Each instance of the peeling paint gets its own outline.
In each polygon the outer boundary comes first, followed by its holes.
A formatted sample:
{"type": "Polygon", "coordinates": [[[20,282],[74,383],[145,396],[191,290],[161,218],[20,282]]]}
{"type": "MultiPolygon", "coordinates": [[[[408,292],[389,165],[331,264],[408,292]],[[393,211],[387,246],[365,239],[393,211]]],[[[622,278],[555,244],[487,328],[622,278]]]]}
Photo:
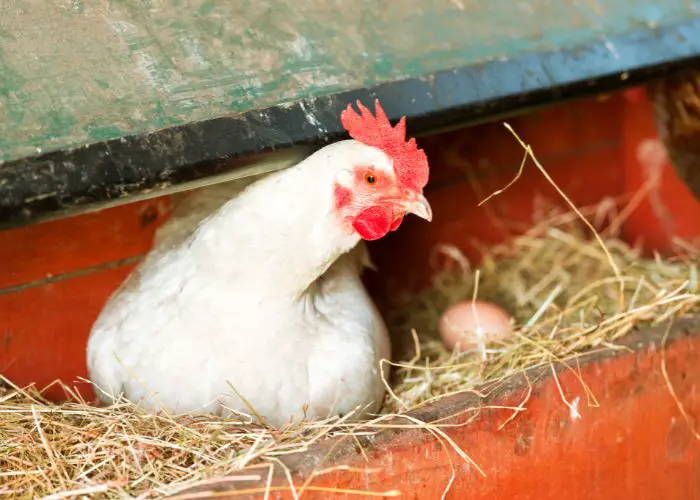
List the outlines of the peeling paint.
{"type": "Polygon", "coordinates": [[[290,46],[294,53],[302,59],[307,61],[312,59],[313,55],[313,47],[305,37],[299,36],[292,42],[290,46]]]}
{"type": "Polygon", "coordinates": [[[306,104],[301,100],[299,103],[300,108],[304,111],[307,121],[318,128],[318,130],[322,132],[326,132],[326,129],[321,123],[315,115],[315,109],[309,109],[306,104]]]}
{"type": "Polygon", "coordinates": [[[582,418],[582,417],[579,411],[579,407],[581,399],[579,395],[571,402],[570,409],[570,419],[573,423],[574,422],[582,418]]]}

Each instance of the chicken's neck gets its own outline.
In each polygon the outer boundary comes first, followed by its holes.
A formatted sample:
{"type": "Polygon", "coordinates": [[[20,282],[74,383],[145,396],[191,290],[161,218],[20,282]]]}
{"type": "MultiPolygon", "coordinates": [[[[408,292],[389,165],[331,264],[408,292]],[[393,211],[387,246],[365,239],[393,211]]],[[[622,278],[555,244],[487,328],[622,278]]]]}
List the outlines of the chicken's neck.
{"type": "Polygon", "coordinates": [[[329,166],[312,158],[291,169],[275,174],[256,183],[235,199],[229,202],[201,225],[192,244],[198,247],[197,251],[204,252],[206,261],[220,277],[245,283],[247,291],[252,294],[260,293],[265,297],[276,296],[283,299],[299,298],[339,257],[356,246],[360,238],[356,233],[343,226],[334,210],[332,193],[333,173],[329,166]]]}

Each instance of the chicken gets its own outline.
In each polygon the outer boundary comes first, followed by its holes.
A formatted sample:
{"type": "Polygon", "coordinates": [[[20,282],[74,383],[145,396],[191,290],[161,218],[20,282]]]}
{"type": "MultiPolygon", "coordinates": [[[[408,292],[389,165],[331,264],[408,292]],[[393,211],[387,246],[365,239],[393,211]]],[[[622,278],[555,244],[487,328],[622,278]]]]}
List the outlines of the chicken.
{"type": "Polygon", "coordinates": [[[242,184],[250,184],[233,197],[232,186],[221,186],[213,197],[191,197],[175,217],[161,228],[152,251],[108,301],[92,329],[87,346],[88,372],[100,400],[108,405],[121,395],[148,411],[255,415],[274,427],[304,417],[312,419],[352,413],[351,418],[363,418],[379,409],[385,393],[379,361],[390,356],[388,330],[359,277],[369,263],[363,242],[379,239],[398,227],[408,212],[430,221],[433,213],[422,192],[430,174],[426,156],[413,140],[405,141],[405,118],[392,127],[377,100],[375,116],[358,101],[359,114],[349,105],[340,118],[351,138],[320,149],[293,167],[242,184]]]}

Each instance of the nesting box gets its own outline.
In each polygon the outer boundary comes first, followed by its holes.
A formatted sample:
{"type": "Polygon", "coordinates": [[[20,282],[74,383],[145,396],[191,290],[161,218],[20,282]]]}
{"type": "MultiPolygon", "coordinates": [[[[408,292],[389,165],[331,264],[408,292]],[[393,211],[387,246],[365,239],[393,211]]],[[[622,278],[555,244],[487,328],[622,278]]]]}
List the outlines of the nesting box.
{"type": "MultiPolygon", "coordinates": [[[[293,453],[275,456],[277,468],[261,464],[180,488],[176,498],[352,498],[365,496],[421,498],[700,498],[700,322],[697,311],[700,222],[694,139],[667,133],[670,115],[678,122],[677,80],[664,80],[648,93],[642,86],[622,89],[690,64],[700,53],[698,16],[692,2],[673,0],[665,7],[607,0],[588,7],[443,0],[429,7],[414,1],[395,6],[374,0],[339,10],[329,2],[279,2],[274,6],[195,2],[146,2],[140,6],[98,8],[83,2],[47,8],[40,17],[14,5],[0,17],[0,260],[0,374],[18,387],[34,384],[48,400],[58,403],[68,398],[60,379],[88,402],[95,397],[87,378],[85,348],[89,330],[108,298],[151,249],[155,232],[171,215],[174,194],[228,177],[284,168],[311,149],[342,137],[338,116],[349,102],[379,98],[392,121],[404,115],[431,163],[431,177],[426,192],[435,216],[430,224],[408,218],[399,230],[369,246],[378,272],[366,275],[367,286],[384,315],[403,318],[393,330],[396,361],[425,339],[425,331],[411,335],[407,311],[395,312],[397,300],[406,307],[437,285],[436,247],[473,279],[477,268],[494,281],[511,244],[538,224],[547,213],[572,214],[589,236],[609,230],[634,258],[656,259],[662,272],[685,265],[674,290],[654,289],[668,320],[639,328],[632,320],[583,351],[570,339],[572,358],[558,359],[546,342],[535,342],[519,329],[523,344],[549,361],[508,373],[464,390],[465,371],[454,371],[455,387],[410,408],[400,397],[386,399],[398,410],[351,432],[337,423],[293,453]],[[53,31],[62,25],[61,36],[31,37],[36,30],[53,31]],[[531,159],[521,169],[528,144],[541,168],[531,159]],[[503,126],[504,119],[524,144],[503,126]]],[[[30,437],[53,464],[58,483],[74,484],[62,475],[34,400],[30,406],[30,437]]],[[[58,494],[75,496],[106,493],[126,486],[110,476],[110,481],[58,494]]],[[[154,465],[165,456],[142,443],[138,456],[154,465]]],[[[554,290],[543,284],[540,316],[554,304],[554,290]]],[[[3,481],[28,472],[0,470],[0,492],[21,495],[23,491],[4,491],[3,481]]],[[[407,370],[428,384],[429,367],[413,363],[407,370]]],[[[596,328],[610,329],[609,317],[601,310],[596,328]]],[[[266,430],[265,440],[285,440],[286,433],[266,430]]],[[[606,254],[593,240],[583,253],[606,254]]],[[[625,311],[642,307],[633,293],[625,311]]],[[[697,91],[694,74],[680,78],[697,91]]],[[[577,244],[560,230],[559,243],[577,244]]],[[[442,349],[444,359],[466,359],[442,349]]],[[[44,402],[47,418],[56,408],[44,402]]],[[[498,286],[488,292],[498,302],[498,286]]]]}

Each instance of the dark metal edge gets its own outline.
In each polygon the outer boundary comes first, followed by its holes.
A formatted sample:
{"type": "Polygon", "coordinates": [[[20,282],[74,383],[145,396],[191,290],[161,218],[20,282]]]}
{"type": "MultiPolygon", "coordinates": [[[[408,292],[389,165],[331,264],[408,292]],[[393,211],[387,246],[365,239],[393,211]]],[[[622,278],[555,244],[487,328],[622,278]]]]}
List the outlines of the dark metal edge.
{"type": "Polygon", "coordinates": [[[516,59],[492,61],[441,72],[425,77],[392,82],[375,87],[319,97],[166,129],[147,134],[122,138],[0,164],[0,228],[8,228],[44,219],[58,212],[73,211],[105,203],[128,202],[130,197],[150,192],[157,193],[172,186],[210,176],[235,168],[235,164],[221,162],[223,158],[243,157],[297,145],[321,144],[346,137],[337,117],[348,103],[358,100],[367,103],[378,97],[391,120],[406,115],[410,134],[420,134],[440,128],[471,123],[514,112],[525,107],[537,107],[648,82],[670,72],[700,66],[700,17],[680,24],[659,28],[640,27],[637,31],[557,51],[530,53],[516,59]]]}

